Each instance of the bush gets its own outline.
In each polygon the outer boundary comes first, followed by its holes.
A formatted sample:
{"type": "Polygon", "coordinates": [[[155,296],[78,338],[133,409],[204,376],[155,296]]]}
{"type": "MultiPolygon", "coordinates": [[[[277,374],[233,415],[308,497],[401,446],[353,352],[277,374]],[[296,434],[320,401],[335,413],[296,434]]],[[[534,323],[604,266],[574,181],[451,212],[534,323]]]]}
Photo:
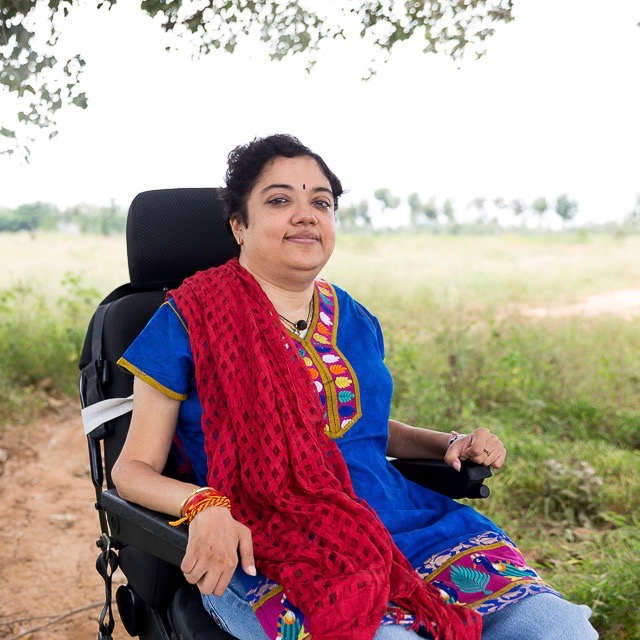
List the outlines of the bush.
{"type": "Polygon", "coordinates": [[[27,420],[34,417],[47,406],[49,397],[75,394],[78,382],[78,364],[87,324],[98,297],[98,292],[83,285],[78,277],[67,274],[62,283],[66,294],[52,302],[41,292],[26,284],[20,283],[0,292],[0,361],[4,362],[0,375],[0,424],[11,420],[27,420]]]}

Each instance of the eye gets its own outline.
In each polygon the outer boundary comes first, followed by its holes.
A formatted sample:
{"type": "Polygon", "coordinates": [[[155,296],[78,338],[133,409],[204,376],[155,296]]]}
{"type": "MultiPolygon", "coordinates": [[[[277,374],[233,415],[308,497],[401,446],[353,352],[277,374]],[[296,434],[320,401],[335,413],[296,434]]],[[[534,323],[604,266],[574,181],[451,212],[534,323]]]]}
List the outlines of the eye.
{"type": "Polygon", "coordinates": [[[281,196],[277,196],[279,197],[270,198],[272,199],[268,200],[268,204],[277,205],[284,204],[288,202],[288,200],[281,196]]]}
{"type": "Polygon", "coordinates": [[[325,209],[329,209],[333,206],[331,202],[325,199],[320,199],[315,201],[314,200],[314,204],[319,207],[325,209]]]}

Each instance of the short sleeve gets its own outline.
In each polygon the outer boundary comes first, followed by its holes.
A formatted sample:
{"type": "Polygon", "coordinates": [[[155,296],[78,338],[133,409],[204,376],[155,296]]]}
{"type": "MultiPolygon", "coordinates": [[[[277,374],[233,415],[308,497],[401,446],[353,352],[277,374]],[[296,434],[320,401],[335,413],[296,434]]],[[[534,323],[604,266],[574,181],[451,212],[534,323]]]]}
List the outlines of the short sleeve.
{"type": "Polygon", "coordinates": [[[138,336],[125,352],[117,364],[134,375],[140,378],[169,397],[182,401],[187,399],[189,388],[194,376],[194,366],[187,329],[184,321],[171,300],[161,306],[138,336]]]}
{"type": "Polygon", "coordinates": [[[384,338],[381,326],[376,316],[375,316],[365,307],[361,304],[357,303],[359,307],[370,321],[373,326],[375,333],[379,352],[382,359],[384,360],[385,354],[384,338]]]}

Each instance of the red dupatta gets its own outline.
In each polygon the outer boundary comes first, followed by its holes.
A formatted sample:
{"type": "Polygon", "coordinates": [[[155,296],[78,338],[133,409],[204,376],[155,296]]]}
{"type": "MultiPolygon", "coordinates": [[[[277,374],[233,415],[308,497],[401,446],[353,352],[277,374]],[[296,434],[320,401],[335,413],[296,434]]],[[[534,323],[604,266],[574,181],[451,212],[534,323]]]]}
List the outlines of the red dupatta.
{"type": "Polygon", "coordinates": [[[372,509],[354,494],[346,464],[335,442],[326,437],[319,397],[293,342],[284,329],[271,302],[251,274],[234,259],[220,267],[197,273],[171,294],[187,324],[195,364],[197,391],[203,408],[202,427],[204,432],[209,484],[230,497],[233,517],[251,529],[257,566],[262,573],[282,584],[289,600],[311,619],[313,640],[372,640],[390,602],[416,615],[416,628],[421,625],[438,640],[479,640],[481,633],[480,615],[457,605],[444,605],[439,592],[416,574],[372,509]]]}

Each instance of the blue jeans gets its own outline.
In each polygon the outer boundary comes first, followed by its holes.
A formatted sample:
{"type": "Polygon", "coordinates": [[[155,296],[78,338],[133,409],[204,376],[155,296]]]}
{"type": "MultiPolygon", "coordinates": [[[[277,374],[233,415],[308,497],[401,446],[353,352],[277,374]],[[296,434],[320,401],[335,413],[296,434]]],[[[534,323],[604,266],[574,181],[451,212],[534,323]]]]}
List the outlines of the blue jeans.
{"type": "MultiPolygon", "coordinates": [[[[588,621],[592,611],[585,605],[576,605],[551,594],[543,593],[527,597],[496,612],[484,616],[482,640],[597,640],[598,634],[588,621]]],[[[246,602],[244,589],[235,574],[223,596],[206,595],[202,597],[205,608],[219,626],[240,640],[268,640],[250,605],[246,602]]],[[[398,625],[387,625],[379,627],[373,640],[419,640],[419,635],[398,625]]]]}

